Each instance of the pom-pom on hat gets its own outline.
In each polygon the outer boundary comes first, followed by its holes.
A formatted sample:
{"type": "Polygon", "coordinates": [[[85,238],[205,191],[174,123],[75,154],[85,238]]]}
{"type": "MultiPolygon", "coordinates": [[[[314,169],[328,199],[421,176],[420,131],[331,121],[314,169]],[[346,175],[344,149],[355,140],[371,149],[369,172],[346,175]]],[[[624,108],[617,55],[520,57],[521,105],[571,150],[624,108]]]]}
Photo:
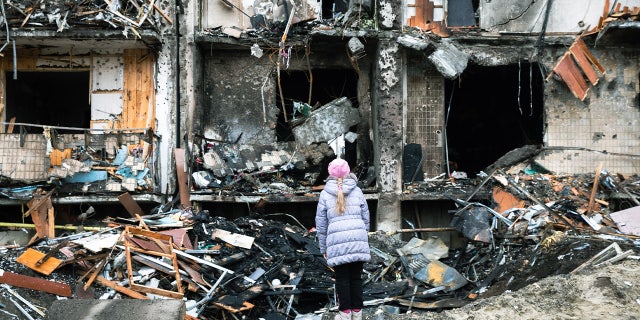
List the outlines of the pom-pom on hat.
{"type": "Polygon", "coordinates": [[[343,178],[347,176],[350,172],[350,168],[348,164],[345,160],[338,158],[332,161],[331,161],[328,167],[328,171],[330,175],[339,178],[343,178]]]}

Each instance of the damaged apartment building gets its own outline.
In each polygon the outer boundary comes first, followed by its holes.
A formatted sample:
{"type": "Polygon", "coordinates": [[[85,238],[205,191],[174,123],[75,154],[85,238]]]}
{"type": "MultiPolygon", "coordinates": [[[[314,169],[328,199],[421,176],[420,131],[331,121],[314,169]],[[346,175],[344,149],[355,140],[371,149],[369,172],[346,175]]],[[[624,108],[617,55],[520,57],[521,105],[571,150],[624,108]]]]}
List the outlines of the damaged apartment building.
{"type": "Polygon", "coordinates": [[[130,0],[16,1],[2,0],[2,53],[0,147],[3,205],[14,210],[19,221],[25,203],[35,197],[50,196],[56,217],[64,224],[87,214],[89,206],[99,214],[117,215],[122,201],[135,201],[146,209],[169,202],[219,215],[240,216],[253,212],[293,214],[311,227],[318,194],[327,175],[326,166],[336,156],[346,159],[359,178],[370,204],[375,230],[397,230],[410,225],[448,228],[454,203],[448,196],[483,198],[487,194],[471,192],[477,184],[449,183],[479,177],[514,161],[503,156],[519,149],[530,165],[563,174],[593,173],[600,164],[611,173],[630,175],[640,172],[640,0],[596,0],[585,3],[566,0],[414,0],[398,1],[376,0],[130,0]]]}

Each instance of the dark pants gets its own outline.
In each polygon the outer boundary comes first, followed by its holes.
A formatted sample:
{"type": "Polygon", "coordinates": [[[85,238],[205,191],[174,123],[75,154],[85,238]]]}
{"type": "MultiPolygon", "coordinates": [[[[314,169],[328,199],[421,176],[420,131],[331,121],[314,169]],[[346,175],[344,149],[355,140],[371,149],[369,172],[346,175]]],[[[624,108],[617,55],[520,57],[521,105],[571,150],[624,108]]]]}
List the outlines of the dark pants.
{"type": "Polygon", "coordinates": [[[343,311],[350,309],[363,309],[362,278],[363,262],[354,262],[349,264],[338,265],[334,267],[336,279],[336,292],[339,305],[339,310],[343,311]]]}

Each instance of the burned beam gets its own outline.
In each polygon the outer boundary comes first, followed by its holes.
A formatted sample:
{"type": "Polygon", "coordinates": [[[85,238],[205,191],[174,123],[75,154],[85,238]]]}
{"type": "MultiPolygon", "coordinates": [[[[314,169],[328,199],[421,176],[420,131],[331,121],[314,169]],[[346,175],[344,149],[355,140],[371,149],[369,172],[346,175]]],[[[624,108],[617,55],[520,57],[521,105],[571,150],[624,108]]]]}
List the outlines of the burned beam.
{"type": "Polygon", "coordinates": [[[71,297],[71,287],[67,284],[24,275],[13,273],[0,269],[0,283],[5,283],[14,286],[19,287],[55,294],[60,296],[71,297]]]}

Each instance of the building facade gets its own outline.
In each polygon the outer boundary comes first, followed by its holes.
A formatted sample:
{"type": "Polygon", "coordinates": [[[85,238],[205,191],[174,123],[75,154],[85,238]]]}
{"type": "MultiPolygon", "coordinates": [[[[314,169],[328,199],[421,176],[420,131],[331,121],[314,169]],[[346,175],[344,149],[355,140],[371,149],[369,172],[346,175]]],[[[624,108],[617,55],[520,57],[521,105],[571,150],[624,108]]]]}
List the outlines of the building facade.
{"type": "Polygon", "coordinates": [[[599,165],[612,173],[634,175],[640,167],[640,86],[638,1],[592,1],[587,5],[566,0],[532,1],[443,1],[238,0],[166,1],[84,1],[74,6],[4,4],[7,36],[3,52],[3,104],[4,138],[3,178],[30,186],[57,187],[54,203],[117,203],[119,193],[130,192],[138,202],[156,204],[179,198],[183,208],[214,210],[216,214],[286,211],[308,221],[313,215],[318,188],[326,176],[326,163],[337,156],[347,159],[369,197],[377,230],[397,230],[410,223],[428,226],[448,226],[453,204],[447,196],[461,196],[457,187],[424,189],[409,186],[448,179],[455,173],[474,178],[511,150],[536,145],[535,164],[557,174],[593,173],[599,165]],[[58,96],[53,102],[37,95],[58,96]]]}

